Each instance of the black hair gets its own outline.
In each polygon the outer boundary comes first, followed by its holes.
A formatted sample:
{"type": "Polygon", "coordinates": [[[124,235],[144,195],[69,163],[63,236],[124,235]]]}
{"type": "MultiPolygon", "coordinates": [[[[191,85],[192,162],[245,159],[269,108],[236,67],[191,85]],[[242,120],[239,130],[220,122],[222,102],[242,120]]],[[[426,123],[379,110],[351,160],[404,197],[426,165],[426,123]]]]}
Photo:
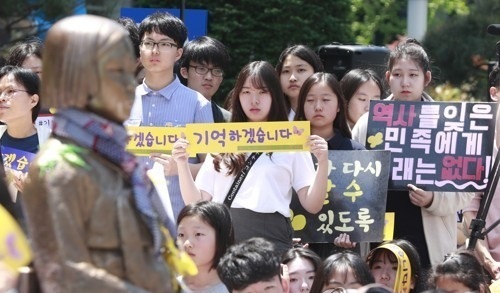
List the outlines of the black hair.
{"type": "Polygon", "coordinates": [[[280,259],[276,252],[275,247],[271,242],[262,238],[254,237],[233,246],[228,249],[226,253],[221,259],[217,268],[218,275],[227,288],[229,292],[236,290],[242,290],[251,285],[263,281],[268,281],[277,276],[280,277],[280,259]]]}
{"type": "Polygon", "coordinates": [[[430,60],[425,50],[419,42],[416,39],[410,38],[405,41],[398,44],[394,50],[390,54],[388,60],[388,71],[391,71],[393,67],[396,62],[402,59],[408,58],[414,62],[422,69],[424,73],[431,70],[430,60]]]}
{"type": "Polygon", "coordinates": [[[332,91],[337,97],[338,108],[339,110],[333,123],[333,128],[338,130],[343,136],[348,138],[352,138],[351,132],[347,122],[347,104],[344,98],[344,96],[339,83],[337,79],[334,75],[330,73],[320,72],[316,72],[304,81],[300,90],[299,94],[297,111],[294,119],[297,121],[301,121],[307,120],[305,116],[304,106],[307,98],[307,95],[312,87],[313,86],[320,83],[325,83],[332,91]]]}
{"type": "Polygon", "coordinates": [[[321,293],[324,286],[328,284],[331,277],[334,272],[346,272],[352,271],[353,274],[356,281],[362,285],[366,285],[374,282],[375,281],[370,271],[368,266],[358,253],[347,250],[345,251],[339,252],[332,255],[325,259],[317,271],[310,291],[312,293],[321,293]]]}
{"type": "Polygon", "coordinates": [[[195,62],[201,64],[211,64],[215,67],[219,67],[225,71],[228,67],[230,62],[230,57],[227,49],[224,44],[217,40],[208,36],[201,36],[186,43],[183,50],[183,54],[180,62],[181,66],[187,68],[191,62],[195,62]]]}
{"type": "MultiPolygon", "coordinates": [[[[403,239],[396,239],[389,241],[382,243],[384,244],[393,244],[397,246],[403,250],[407,256],[409,260],[411,269],[412,276],[412,280],[414,283],[414,288],[409,291],[412,292],[421,292],[427,289],[427,283],[426,285],[427,276],[425,272],[422,267],[420,257],[414,245],[410,241],[403,239]]],[[[392,261],[398,262],[396,256],[390,251],[386,249],[379,249],[375,248],[368,254],[367,258],[367,262],[371,270],[377,255],[382,252],[389,252],[388,255],[392,263],[392,261]]]]}
{"type": "Polygon", "coordinates": [[[278,62],[276,66],[276,71],[281,74],[285,59],[290,55],[295,56],[305,61],[310,64],[313,68],[314,72],[319,72],[324,71],[324,66],[319,57],[313,50],[308,47],[304,45],[295,45],[288,47],[284,50],[283,50],[278,59],[278,62]]]}
{"type": "Polygon", "coordinates": [[[435,288],[437,279],[445,276],[450,278],[457,282],[461,283],[465,286],[469,288],[471,292],[482,292],[481,288],[486,292],[490,292],[488,283],[486,279],[486,275],[481,264],[472,252],[465,249],[460,250],[446,255],[444,260],[441,264],[436,265],[430,278],[429,279],[431,287],[435,288]]]}
{"type": "Polygon", "coordinates": [[[357,68],[349,71],[344,75],[340,81],[340,85],[345,98],[348,104],[353,96],[360,87],[365,83],[371,80],[375,83],[380,90],[381,98],[384,92],[383,85],[381,80],[374,71],[370,69],[365,69],[357,68]]]}
{"type": "Polygon", "coordinates": [[[140,50],[139,48],[141,40],[139,37],[139,32],[138,27],[134,20],[130,18],[126,17],[121,17],[115,20],[120,24],[129,32],[129,36],[134,48],[134,52],[137,59],[138,58],[140,57],[140,50]]]}
{"type": "Polygon", "coordinates": [[[285,265],[298,258],[303,258],[309,260],[313,265],[315,271],[318,269],[321,264],[321,258],[315,252],[308,248],[302,247],[293,247],[285,252],[282,257],[281,259],[281,263],[285,265]]]}
{"type": "Polygon", "coordinates": [[[239,98],[241,92],[244,84],[249,77],[256,88],[266,88],[269,92],[272,99],[271,107],[269,114],[268,121],[288,121],[288,116],[286,110],[279,78],[275,70],[272,65],[265,61],[253,61],[244,66],[238,74],[232,93],[231,101],[232,117],[231,122],[248,122],[248,118],[242,108],[239,98]]]}
{"type": "MultiPolygon", "coordinates": [[[[312,66],[314,72],[324,72],[324,66],[321,60],[317,54],[310,48],[304,45],[295,45],[285,48],[281,53],[278,59],[278,62],[276,66],[276,70],[279,76],[281,75],[284,63],[286,58],[290,55],[295,56],[305,61],[312,66]]],[[[290,110],[291,104],[287,96],[286,101],[287,110],[290,110]]]]}
{"type": "Polygon", "coordinates": [[[178,18],[167,12],[155,12],[147,17],[140,23],[139,28],[139,37],[141,41],[146,33],[150,33],[155,32],[170,37],[176,44],[178,48],[182,48],[187,38],[187,29],[183,22],[178,18]]]}
{"type": "Polygon", "coordinates": [[[234,232],[230,214],[228,208],[223,204],[210,201],[201,201],[186,205],[180,212],[177,219],[177,227],[184,218],[189,217],[198,216],[215,230],[215,245],[216,249],[211,268],[216,269],[220,259],[231,245],[234,244],[234,232]]]}
{"type": "Polygon", "coordinates": [[[10,49],[6,64],[14,66],[22,67],[23,62],[30,56],[35,56],[42,60],[42,54],[43,42],[38,38],[34,37],[26,40],[27,41],[17,43],[10,49]]]}
{"type": "Polygon", "coordinates": [[[37,118],[41,108],[40,83],[40,78],[36,73],[31,70],[20,67],[9,65],[0,68],[0,78],[10,74],[13,76],[15,81],[23,86],[29,95],[33,95],[37,94],[39,97],[38,103],[31,109],[32,115],[31,114],[33,124],[37,118]]]}

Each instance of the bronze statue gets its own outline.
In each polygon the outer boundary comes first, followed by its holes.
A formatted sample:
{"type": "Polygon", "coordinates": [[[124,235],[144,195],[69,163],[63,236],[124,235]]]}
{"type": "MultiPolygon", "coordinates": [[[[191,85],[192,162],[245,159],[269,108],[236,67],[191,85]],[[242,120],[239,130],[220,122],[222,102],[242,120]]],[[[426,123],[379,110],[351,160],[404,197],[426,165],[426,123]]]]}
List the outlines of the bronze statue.
{"type": "Polygon", "coordinates": [[[155,210],[149,199],[154,189],[134,156],[124,150],[128,135],[122,124],[129,115],[134,95],[135,83],[134,75],[135,63],[132,46],[126,30],[116,22],[102,17],[85,15],[67,17],[59,21],[49,30],[44,47],[42,92],[48,107],[55,110],[52,135],[42,147],[30,168],[23,199],[29,235],[35,255],[34,264],[44,292],[173,292],[169,270],[161,256],[163,240],[155,210]]]}

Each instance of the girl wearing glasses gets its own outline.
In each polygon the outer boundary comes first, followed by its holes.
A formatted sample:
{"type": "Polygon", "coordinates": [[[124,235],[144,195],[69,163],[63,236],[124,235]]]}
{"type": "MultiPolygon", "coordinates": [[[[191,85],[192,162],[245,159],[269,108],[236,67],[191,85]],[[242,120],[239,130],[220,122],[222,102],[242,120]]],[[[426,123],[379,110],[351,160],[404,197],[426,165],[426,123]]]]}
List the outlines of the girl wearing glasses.
{"type": "MultiPolygon", "coordinates": [[[[37,74],[31,70],[8,65],[0,69],[0,121],[5,124],[0,126],[0,141],[3,155],[15,153],[19,156],[24,152],[34,154],[38,152],[39,145],[46,140],[50,133],[50,127],[42,125],[35,125],[34,123],[40,111],[41,105],[39,91],[40,80],[37,74]]],[[[23,190],[23,181],[27,173],[8,168],[6,172],[12,199],[15,203],[18,192],[23,190]]],[[[20,216],[20,208],[18,211],[20,216]]]]}

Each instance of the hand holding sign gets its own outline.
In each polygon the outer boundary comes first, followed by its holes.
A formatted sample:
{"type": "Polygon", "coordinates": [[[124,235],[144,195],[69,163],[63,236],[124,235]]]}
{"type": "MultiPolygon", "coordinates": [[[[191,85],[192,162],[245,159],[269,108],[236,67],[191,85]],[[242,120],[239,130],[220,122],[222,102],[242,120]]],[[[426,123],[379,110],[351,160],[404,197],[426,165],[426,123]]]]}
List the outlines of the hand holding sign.
{"type": "Polygon", "coordinates": [[[409,191],[410,189],[409,195],[411,203],[417,206],[425,208],[429,207],[432,203],[433,199],[433,192],[425,191],[411,184],[407,184],[409,191]]]}
{"type": "Polygon", "coordinates": [[[328,146],[326,141],[321,137],[317,135],[310,135],[308,139],[308,144],[310,148],[311,153],[317,158],[318,162],[321,162],[328,161],[328,146]]]}
{"type": "Polygon", "coordinates": [[[189,156],[188,149],[190,144],[188,140],[185,137],[183,133],[181,137],[174,144],[172,150],[172,156],[174,159],[176,163],[180,164],[187,163],[189,158],[189,156]]]}

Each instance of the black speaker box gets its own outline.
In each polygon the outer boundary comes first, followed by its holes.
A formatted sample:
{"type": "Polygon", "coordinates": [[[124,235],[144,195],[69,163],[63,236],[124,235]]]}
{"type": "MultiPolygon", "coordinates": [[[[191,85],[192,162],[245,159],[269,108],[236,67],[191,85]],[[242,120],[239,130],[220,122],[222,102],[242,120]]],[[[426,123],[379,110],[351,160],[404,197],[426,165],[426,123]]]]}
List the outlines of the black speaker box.
{"type": "Polygon", "coordinates": [[[369,45],[346,45],[335,43],[322,45],[317,48],[317,52],[324,65],[326,72],[333,73],[336,75],[339,81],[349,70],[356,68],[371,69],[375,71],[380,78],[383,78],[387,67],[387,61],[390,51],[385,47],[369,45]]]}

